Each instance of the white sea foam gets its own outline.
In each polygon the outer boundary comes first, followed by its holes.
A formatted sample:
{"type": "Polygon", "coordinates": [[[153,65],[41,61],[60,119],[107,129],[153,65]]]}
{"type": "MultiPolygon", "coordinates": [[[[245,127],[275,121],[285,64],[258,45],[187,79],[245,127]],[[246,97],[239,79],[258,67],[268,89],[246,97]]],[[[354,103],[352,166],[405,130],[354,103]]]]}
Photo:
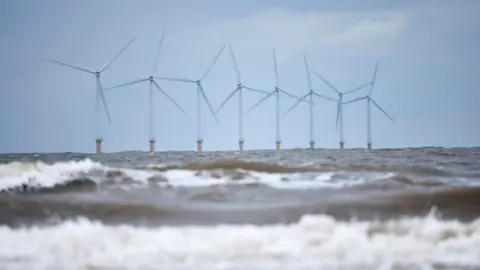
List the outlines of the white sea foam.
{"type": "Polygon", "coordinates": [[[340,222],[329,216],[304,216],[298,223],[287,225],[254,226],[250,225],[221,225],[213,227],[190,226],[146,228],[127,226],[109,226],[82,218],[62,223],[52,227],[35,227],[15,229],[0,226],[0,237],[4,244],[0,245],[0,266],[5,267],[8,261],[11,268],[2,269],[100,269],[113,269],[388,269],[392,269],[396,265],[416,265],[417,268],[401,268],[405,269],[431,269],[433,264],[480,266],[480,219],[468,224],[455,221],[441,221],[431,215],[424,218],[408,218],[383,222],[340,222]]]}
{"type": "MultiPolygon", "coordinates": [[[[51,165],[39,161],[34,163],[14,162],[0,165],[0,190],[16,187],[26,184],[30,186],[43,187],[51,187],[56,184],[60,184],[81,176],[87,176],[94,181],[100,182],[106,179],[105,174],[109,171],[120,171],[127,177],[141,184],[146,184],[150,177],[160,176],[168,179],[168,185],[172,186],[195,187],[201,187],[214,185],[235,184],[248,184],[257,183],[266,185],[274,188],[287,189],[307,189],[330,188],[339,188],[347,186],[364,184],[367,181],[361,176],[332,181],[335,172],[316,173],[315,176],[307,176],[303,173],[273,173],[249,172],[244,179],[238,180],[233,180],[228,176],[219,177],[207,172],[199,174],[197,172],[186,170],[170,170],[162,172],[151,170],[140,170],[109,167],[88,159],[80,161],[58,162],[51,165]]],[[[160,185],[166,185],[166,183],[157,183],[160,185]]],[[[385,172],[381,174],[385,177],[385,172]]],[[[114,178],[123,178],[111,176],[114,178]]]]}
{"type": "Polygon", "coordinates": [[[274,188],[283,189],[307,189],[330,188],[339,188],[347,186],[365,184],[365,179],[360,177],[348,179],[343,179],[340,181],[332,181],[333,172],[316,173],[318,174],[313,177],[307,177],[301,173],[274,173],[252,172],[245,176],[245,178],[240,180],[232,180],[230,177],[226,176],[220,178],[214,177],[209,173],[204,173],[199,175],[195,172],[186,170],[171,170],[161,173],[169,180],[169,184],[173,186],[194,187],[202,187],[214,185],[221,185],[228,184],[233,185],[256,184],[263,184],[274,188]]]}
{"type": "Polygon", "coordinates": [[[15,162],[4,164],[0,164],[0,190],[2,190],[27,184],[32,186],[43,187],[51,187],[57,184],[65,182],[81,174],[84,174],[96,169],[102,169],[104,165],[94,162],[89,159],[86,159],[81,161],[59,162],[52,165],[47,164],[40,161],[34,162],[15,162]]]}

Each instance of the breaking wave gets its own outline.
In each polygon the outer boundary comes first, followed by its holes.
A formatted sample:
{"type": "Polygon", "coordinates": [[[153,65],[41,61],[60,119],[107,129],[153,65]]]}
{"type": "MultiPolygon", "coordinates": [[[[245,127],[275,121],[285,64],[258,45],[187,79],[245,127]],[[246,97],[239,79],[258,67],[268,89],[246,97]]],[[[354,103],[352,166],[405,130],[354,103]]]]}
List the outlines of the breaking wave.
{"type": "Polygon", "coordinates": [[[278,188],[306,188],[339,187],[364,183],[363,179],[359,178],[341,183],[332,180],[333,172],[326,172],[305,177],[299,174],[302,170],[289,169],[276,165],[264,165],[264,168],[271,168],[261,170],[261,165],[254,165],[248,170],[243,169],[241,161],[235,166],[218,167],[213,163],[204,167],[186,166],[185,168],[172,166],[161,169],[157,167],[153,168],[135,169],[115,168],[103,165],[88,159],[80,161],[60,162],[52,164],[47,164],[40,161],[27,163],[17,162],[0,165],[0,190],[7,191],[32,191],[42,189],[61,189],[65,190],[76,187],[92,187],[91,184],[106,185],[124,184],[137,185],[155,183],[160,187],[183,186],[197,187],[224,184],[246,184],[259,183],[278,188]]]}
{"type": "MultiPolygon", "coordinates": [[[[447,184],[442,180],[452,173],[439,168],[414,166],[378,166],[326,164],[295,166],[248,161],[237,159],[221,159],[206,163],[192,163],[180,165],[155,165],[142,168],[118,168],[107,166],[89,159],[79,161],[61,162],[49,164],[40,161],[34,162],[14,162],[0,165],[0,191],[35,191],[44,190],[57,191],[90,190],[100,186],[111,186],[128,185],[132,187],[148,184],[158,187],[174,187],[178,186],[193,187],[200,187],[227,184],[256,184],[283,189],[303,189],[338,188],[367,185],[373,183],[420,186],[441,186],[447,184]]],[[[454,179],[448,178],[449,184],[467,185],[461,176],[454,179]]]]}
{"type": "Polygon", "coordinates": [[[5,226],[0,226],[0,236],[7,245],[0,245],[0,265],[22,269],[156,269],[160,266],[166,269],[348,269],[469,269],[480,267],[480,218],[467,224],[456,221],[441,221],[433,213],[425,217],[395,219],[384,221],[339,221],[328,215],[305,215],[296,223],[261,226],[245,225],[191,226],[146,228],[126,225],[108,226],[98,221],[80,218],[60,222],[52,226],[36,226],[13,229],[5,226]]]}

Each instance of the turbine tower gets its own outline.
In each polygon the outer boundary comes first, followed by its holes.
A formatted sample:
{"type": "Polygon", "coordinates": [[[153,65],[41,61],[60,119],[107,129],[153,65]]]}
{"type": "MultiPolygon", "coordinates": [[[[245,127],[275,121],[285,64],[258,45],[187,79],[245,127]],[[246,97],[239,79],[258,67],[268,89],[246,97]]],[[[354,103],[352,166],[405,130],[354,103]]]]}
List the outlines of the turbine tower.
{"type": "Polygon", "coordinates": [[[307,94],[300,98],[302,99],[298,101],[287,110],[282,116],[286,115],[296,107],[301,101],[306,100],[308,96],[309,98],[309,102],[310,126],[310,142],[309,140],[310,149],[314,150],[315,146],[314,133],[314,128],[313,105],[313,96],[323,99],[335,102],[337,102],[337,100],[325,96],[317,93],[313,90],[311,80],[310,74],[310,70],[308,64],[307,59],[305,54],[303,54],[304,61],[306,72],[307,81],[309,90],[307,94]]]}
{"type": "Polygon", "coordinates": [[[393,122],[395,122],[393,118],[377,103],[371,98],[371,92],[372,94],[374,83],[375,85],[377,71],[378,67],[378,63],[377,61],[374,71],[373,77],[370,85],[370,89],[368,95],[363,97],[357,98],[344,103],[345,105],[363,100],[367,100],[367,149],[370,150],[372,149],[371,126],[371,103],[385,115],[393,122]]]}
{"type": "Polygon", "coordinates": [[[102,73],[106,71],[111,65],[130,45],[134,41],[136,37],[134,37],[109,61],[104,64],[100,69],[96,71],[76,66],[63,62],[58,61],[53,59],[48,59],[48,61],[64,66],[95,75],[96,81],[96,104],[95,108],[96,122],[96,135],[97,133],[96,142],[96,153],[102,153],[102,146],[103,138],[101,134],[101,123],[100,108],[102,103],[109,123],[111,123],[111,119],[100,78],[102,73]]]}
{"type": "Polygon", "coordinates": [[[160,58],[165,35],[165,31],[164,31],[158,47],[157,55],[154,63],[153,70],[150,76],[140,79],[115,86],[104,89],[109,90],[116,89],[127,86],[148,81],[149,83],[149,131],[150,135],[149,140],[149,151],[153,153],[155,149],[156,140],[154,132],[154,102],[153,98],[154,94],[154,87],[159,91],[171,102],[180,110],[185,113],[181,106],[172,98],[163,89],[155,80],[154,75],[158,69],[158,65],[160,58]]]}
{"type": "Polygon", "coordinates": [[[243,89],[250,91],[265,94],[270,94],[269,92],[249,87],[243,84],[241,78],[240,73],[234,53],[231,45],[229,43],[229,48],[234,67],[236,72],[237,82],[236,88],[232,91],[230,95],[223,101],[219,107],[215,112],[215,116],[223,108],[234,95],[238,93],[239,107],[238,106],[239,112],[239,137],[238,144],[240,152],[243,152],[244,148],[243,125],[243,89]]]}
{"type": "Polygon", "coordinates": [[[340,149],[344,150],[345,140],[344,142],[343,123],[343,98],[345,95],[350,94],[361,89],[366,86],[370,85],[371,82],[366,83],[359,86],[351,90],[345,92],[341,92],[324,78],[314,71],[312,72],[318,77],[326,84],[337,93],[339,97],[337,101],[337,111],[336,124],[336,128],[337,130],[339,126],[340,135],[340,139],[339,143],[340,149]]]}
{"type": "Polygon", "coordinates": [[[280,93],[282,93],[290,97],[303,101],[300,97],[294,95],[284,90],[279,87],[279,82],[277,62],[276,57],[275,50],[274,48],[272,49],[273,55],[274,66],[275,78],[275,83],[274,90],[267,95],[256,103],[255,105],[250,108],[247,112],[248,113],[258,106],[263,102],[273,95],[275,95],[276,99],[276,150],[280,150],[281,146],[280,129],[280,93]]]}
{"type": "Polygon", "coordinates": [[[162,80],[181,82],[188,83],[194,83],[197,87],[197,146],[197,152],[203,152],[203,135],[201,119],[202,120],[201,114],[202,110],[201,104],[202,106],[202,99],[204,100],[216,122],[219,123],[212,106],[205,93],[204,89],[202,85],[202,81],[206,78],[211,71],[216,62],[224,50],[227,44],[224,44],[211,63],[204,74],[201,78],[195,80],[191,79],[178,78],[156,77],[155,78],[162,80]]]}

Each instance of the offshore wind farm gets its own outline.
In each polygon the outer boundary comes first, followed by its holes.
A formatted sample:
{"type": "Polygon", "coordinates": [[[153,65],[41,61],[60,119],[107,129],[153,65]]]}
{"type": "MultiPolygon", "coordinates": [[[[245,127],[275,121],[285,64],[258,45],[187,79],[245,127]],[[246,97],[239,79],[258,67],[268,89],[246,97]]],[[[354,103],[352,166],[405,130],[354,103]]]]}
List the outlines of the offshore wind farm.
{"type": "Polygon", "coordinates": [[[232,65],[237,79],[236,87],[219,106],[215,111],[203,87],[202,82],[210,73],[227,46],[225,43],[215,56],[203,75],[197,78],[173,78],[155,75],[159,64],[166,32],[163,31],[154,62],[152,73],[146,77],[104,88],[100,80],[100,74],[107,69],[112,62],[122,54],[135,39],[134,37],[115,57],[97,72],[88,70],[53,59],[48,59],[53,63],[95,74],[97,78],[96,128],[97,132],[96,145],[96,153],[102,153],[103,136],[101,134],[101,117],[98,112],[102,104],[110,124],[112,122],[104,92],[149,81],[149,135],[149,152],[156,152],[155,122],[154,99],[154,89],[158,90],[179,110],[186,114],[185,110],[161,87],[157,80],[169,81],[192,84],[196,85],[197,90],[196,121],[197,128],[196,145],[196,152],[202,152],[204,141],[202,119],[202,102],[206,104],[212,116],[219,125],[217,113],[238,93],[238,152],[244,152],[244,128],[243,117],[244,113],[243,94],[244,90],[265,95],[261,99],[245,112],[249,113],[271,97],[275,97],[275,149],[280,151],[282,142],[280,125],[281,119],[280,97],[287,97],[297,102],[283,113],[283,117],[301,103],[309,104],[310,133],[309,148],[315,150],[314,125],[314,106],[313,95],[323,100],[337,102],[336,132],[339,128],[339,148],[343,150],[345,143],[344,138],[343,105],[367,99],[367,122],[368,128],[367,149],[372,150],[371,135],[370,101],[393,121],[390,115],[371,99],[370,95],[375,81],[378,64],[376,65],[373,80],[342,93],[328,81],[315,71],[310,71],[305,53],[303,57],[308,86],[308,93],[301,97],[280,87],[279,71],[275,49],[272,47],[273,69],[275,82],[271,91],[246,86],[242,82],[239,68],[232,45],[228,44],[232,65]],[[322,81],[338,95],[337,100],[312,90],[311,72],[322,81]],[[369,94],[349,101],[344,101],[343,97],[363,89],[367,86],[371,86],[369,94]]]}

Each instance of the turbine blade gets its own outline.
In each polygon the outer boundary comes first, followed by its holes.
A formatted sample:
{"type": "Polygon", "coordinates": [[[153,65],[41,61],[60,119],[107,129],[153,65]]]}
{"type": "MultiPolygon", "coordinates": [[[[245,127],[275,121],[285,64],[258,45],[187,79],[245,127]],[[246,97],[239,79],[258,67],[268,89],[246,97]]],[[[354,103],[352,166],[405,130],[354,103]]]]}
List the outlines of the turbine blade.
{"type": "Polygon", "coordinates": [[[238,92],[240,88],[236,88],[235,90],[231,92],[227,98],[226,98],[215,112],[215,115],[222,109],[235,94],[236,93],[238,92]]]}
{"type": "Polygon", "coordinates": [[[199,80],[201,81],[210,73],[213,67],[220,56],[224,50],[226,46],[226,44],[224,44],[221,49],[217,54],[207,70],[206,71],[202,78],[199,80]]]}
{"type": "Polygon", "coordinates": [[[273,50],[273,57],[274,63],[275,79],[276,85],[278,88],[279,82],[278,69],[276,56],[275,49],[274,47],[273,50]]]}
{"type": "Polygon", "coordinates": [[[344,95],[352,93],[361,89],[371,84],[371,82],[370,82],[363,84],[351,90],[347,91],[343,93],[344,95]]]}
{"type": "Polygon", "coordinates": [[[306,71],[307,79],[309,90],[312,90],[312,84],[311,79],[310,72],[307,60],[305,53],[303,55],[305,66],[306,71]]]}
{"type": "Polygon", "coordinates": [[[340,100],[338,100],[337,107],[336,123],[336,132],[338,129],[340,114],[340,108],[341,104],[340,100]]]}
{"type": "Polygon", "coordinates": [[[168,99],[180,110],[185,114],[186,113],[180,105],[171,97],[167,94],[167,92],[162,89],[154,79],[153,82],[153,83],[160,92],[168,99]]]}
{"type": "Polygon", "coordinates": [[[145,81],[150,80],[146,78],[147,79],[141,79],[126,83],[125,83],[115,86],[105,88],[102,90],[106,90],[105,91],[114,89],[119,88],[126,86],[131,85],[145,81]]]}
{"type": "Polygon", "coordinates": [[[286,111],[282,114],[282,117],[286,116],[290,111],[291,111],[310,95],[312,93],[309,93],[305,95],[299,100],[294,104],[286,111]]]}
{"type": "Polygon", "coordinates": [[[155,74],[158,68],[159,62],[161,56],[161,52],[163,45],[165,35],[166,31],[165,30],[162,32],[162,36],[157,50],[157,54],[155,59],[154,66],[153,70],[152,75],[155,74]]]}
{"type": "Polygon", "coordinates": [[[118,52],[117,55],[116,55],[101,68],[100,72],[102,72],[106,70],[121,54],[125,51],[136,38],[137,37],[134,37],[118,52]]]}
{"type": "Polygon", "coordinates": [[[365,96],[363,97],[355,98],[355,99],[345,102],[343,102],[344,105],[356,102],[367,99],[368,97],[369,96],[365,96]]]}
{"type": "Polygon", "coordinates": [[[320,98],[331,101],[336,102],[338,102],[338,100],[322,95],[315,92],[312,92],[314,95],[320,98]]]}
{"type": "Polygon", "coordinates": [[[241,82],[241,78],[239,70],[237,63],[236,58],[234,54],[233,49],[231,45],[232,44],[229,44],[229,48],[231,55],[231,57],[233,62],[237,77],[237,83],[240,84],[241,82]]]}
{"type": "Polygon", "coordinates": [[[325,83],[336,92],[339,94],[340,94],[340,91],[324,78],[317,73],[318,72],[313,71],[313,73],[325,83]]]}
{"type": "Polygon", "coordinates": [[[241,86],[247,90],[254,92],[265,94],[269,94],[270,92],[258,89],[253,88],[243,85],[241,86]]]}
{"type": "Polygon", "coordinates": [[[278,91],[288,96],[289,97],[299,100],[302,102],[306,102],[306,103],[310,104],[310,102],[306,100],[301,100],[303,99],[299,97],[288,92],[284,90],[279,88],[278,90],[280,90],[278,91]]]}
{"type": "Polygon", "coordinates": [[[302,99],[301,98],[284,90],[279,88],[278,90],[284,94],[292,98],[298,99],[302,99]]]}
{"type": "Polygon", "coordinates": [[[216,116],[215,112],[205,93],[202,85],[200,84],[199,83],[199,88],[202,96],[206,103],[212,115],[217,123],[217,124],[221,124],[216,116]]]}
{"type": "Polygon", "coordinates": [[[171,81],[181,82],[192,83],[196,83],[196,81],[194,80],[179,78],[174,78],[158,77],[154,77],[155,79],[171,81]]]}
{"type": "Polygon", "coordinates": [[[374,85],[376,80],[376,76],[378,67],[378,63],[379,64],[377,60],[375,67],[374,72],[370,86],[369,95],[369,97],[371,93],[372,93],[374,85]]]}
{"type": "Polygon", "coordinates": [[[276,91],[273,91],[271,92],[267,95],[261,99],[253,106],[248,110],[247,110],[246,114],[248,113],[257,107],[267,99],[272,96],[275,92],[276,91]]]}
{"type": "Polygon", "coordinates": [[[52,59],[48,59],[48,61],[61,65],[75,69],[89,73],[94,74],[95,74],[95,72],[87,69],[75,66],[65,63],[52,59]]]}
{"type": "Polygon", "coordinates": [[[99,89],[98,89],[101,96],[101,98],[103,105],[104,108],[109,122],[111,125],[111,119],[109,111],[106,100],[103,90],[103,87],[101,82],[99,78],[98,80],[99,84],[99,89]]]}
{"type": "Polygon", "coordinates": [[[292,98],[299,99],[301,98],[297,96],[286,91],[282,89],[278,89],[279,91],[292,98]]]}
{"type": "Polygon", "coordinates": [[[395,122],[393,118],[383,109],[371,98],[370,99],[375,106],[382,112],[393,122],[395,122]]]}

